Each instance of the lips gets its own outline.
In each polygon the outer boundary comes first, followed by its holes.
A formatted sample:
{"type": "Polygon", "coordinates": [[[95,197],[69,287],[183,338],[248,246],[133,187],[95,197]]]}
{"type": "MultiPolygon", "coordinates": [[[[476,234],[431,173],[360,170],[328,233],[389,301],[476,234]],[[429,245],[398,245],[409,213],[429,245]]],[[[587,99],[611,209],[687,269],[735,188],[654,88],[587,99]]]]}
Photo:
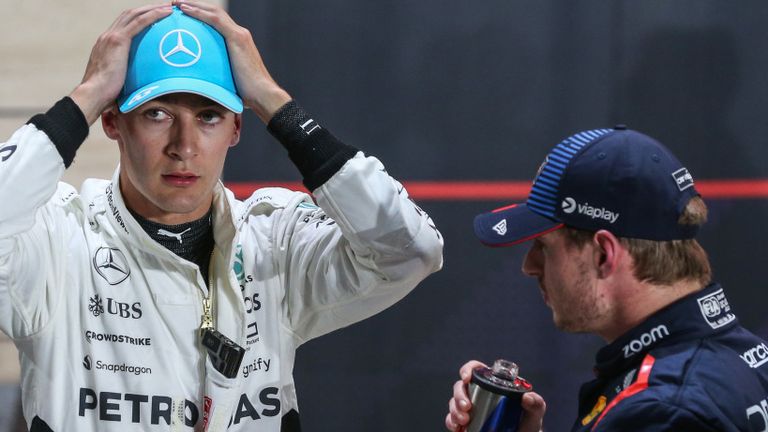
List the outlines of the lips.
{"type": "Polygon", "coordinates": [[[165,182],[173,186],[180,187],[188,187],[194,185],[200,177],[193,173],[185,172],[171,172],[173,173],[163,174],[162,177],[165,182]]]}

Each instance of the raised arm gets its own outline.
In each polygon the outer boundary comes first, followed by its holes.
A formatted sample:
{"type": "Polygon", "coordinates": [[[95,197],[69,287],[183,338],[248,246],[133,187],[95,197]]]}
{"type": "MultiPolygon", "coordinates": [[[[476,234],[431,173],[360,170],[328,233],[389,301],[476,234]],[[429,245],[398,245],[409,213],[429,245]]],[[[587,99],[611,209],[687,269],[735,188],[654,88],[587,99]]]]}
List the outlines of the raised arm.
{"type": "Polygon", "coordinates": [[[69,95],[58,102],[44,114],[36,115],[14,133],[9,140],[0,145],[0,329],[14,338],[30,336],[45,326],[61,297],[63,262],[67,245],[67,221],[74,217],[70,203],[78,196],[74,188],[59,182],[64,171],[72,162],[76,152],[87,136],[89,127],[106,107],[113,103],[123,84],[131,38],[147,25],[171,12],[170,6],[149,6],[124,12],[97,41],[92,51],[83,80],[69,95]]]}
{"type": "Polygon", "coordinates": [[[304,177],[304,184],[312,192],[320,208],[297,202],[282,211],[275,234],[278,264],[285,274],[287,290],[284,302],[288,324],[301,339],[308,339],[375,314],[403,297],[424,278],[442,266],[442,237],[427,214],[412,201],[401,184],[389,176],[381,162],[340,141],[312,116],[301,108],[271,77],[248,30],[241,27],[221,8],[193,1],[178,1],[182,11],[213,26],[225,37],[238,91],[246,106],[255,112],[287,150],[289,156],[304,177]]]}

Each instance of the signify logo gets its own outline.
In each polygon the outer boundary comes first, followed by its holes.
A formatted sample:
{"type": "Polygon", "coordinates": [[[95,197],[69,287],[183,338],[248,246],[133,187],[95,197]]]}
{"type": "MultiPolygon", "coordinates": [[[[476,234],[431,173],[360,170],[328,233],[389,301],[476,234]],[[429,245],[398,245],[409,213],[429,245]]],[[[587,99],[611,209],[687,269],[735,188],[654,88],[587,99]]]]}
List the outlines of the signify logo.
{"type": "Polygon", "coordinates": [[[244,378],[248,378],[252,373],[262,371],[267,372],[270,370],[270,366],[271,360],[259,357],[256,359],[254,359],[252,363],[247,365],[243,366],[242,370],[244,378]]]}
{"type": "Polygon", "coordinates": [[[141,366],[129,365],[125,363],[119,364],[106,363],[99,360],[92,362],[90,355],[85,355],[83,362],[84,369],[91,371],[92,370],[106,371],[114,373],[124,373],[136,375],[152,374],[151,368],[141,366]]]}
{"type": "Polygon", "coordinates": [[[620,214],[605,208],[592,206],[587,203],[580,204],[570,197],[566,197],[561,204],[563,212],[567,214],[570,214],[576,211],[580,214],[587,216],[593,219],[602,219],[607,221],[612,224],[618,220],[620,214]]]}

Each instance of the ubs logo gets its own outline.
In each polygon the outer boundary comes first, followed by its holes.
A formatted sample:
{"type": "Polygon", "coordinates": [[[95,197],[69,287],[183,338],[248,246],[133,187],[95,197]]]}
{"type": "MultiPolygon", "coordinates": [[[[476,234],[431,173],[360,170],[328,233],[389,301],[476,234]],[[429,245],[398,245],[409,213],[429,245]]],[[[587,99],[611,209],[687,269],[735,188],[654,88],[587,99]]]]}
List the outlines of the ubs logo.
{"type": "Polygon", "coordinates": [[[122,282],[128,278],[130,274],[130,270],[126,257],[120,250],[116,248],[100,247],[94,255],[93,260],[94,267],[98,274],[103,278],[111,285],[116,285],[122,282]]]}
{"type": "Polygon", "coordinates": [[[105,313],[118,316],[122,318],[131,319],[138,319],[142,317],[142,311],[140,302],[135,302],[131,304],[120,302],[111,298],[106,298],[107,302],[107,306],[105,310],[102,298],[97,293],[89,299],[89,305],[88,309],[95,318],[105,313]]]}

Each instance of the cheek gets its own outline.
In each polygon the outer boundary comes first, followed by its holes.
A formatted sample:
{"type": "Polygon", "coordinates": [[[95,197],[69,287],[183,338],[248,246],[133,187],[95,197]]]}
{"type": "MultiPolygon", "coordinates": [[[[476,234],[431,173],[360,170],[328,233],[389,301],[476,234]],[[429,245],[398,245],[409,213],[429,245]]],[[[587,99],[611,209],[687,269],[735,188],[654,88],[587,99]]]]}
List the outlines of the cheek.
{"type": "Polygon", "coordinates": [[[123,150],[121,157],[121,163],[125,165],[132,171],[142,172],[148,170],[150,163],[150,159],[147,151],[137,146],[126,145],[126,146],[123,150]]]}

